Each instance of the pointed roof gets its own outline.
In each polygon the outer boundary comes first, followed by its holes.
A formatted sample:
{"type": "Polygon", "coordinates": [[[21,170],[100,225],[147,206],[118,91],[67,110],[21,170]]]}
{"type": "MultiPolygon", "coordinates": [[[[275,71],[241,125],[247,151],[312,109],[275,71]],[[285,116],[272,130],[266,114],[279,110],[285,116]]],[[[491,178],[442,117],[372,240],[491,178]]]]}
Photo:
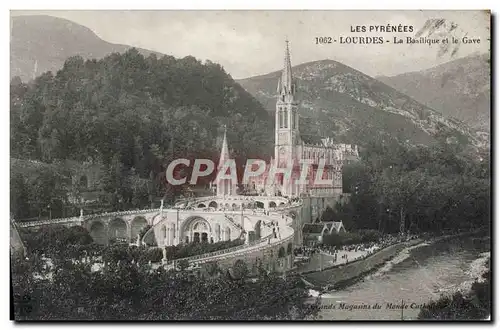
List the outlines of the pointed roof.
{"type": "Polygon", "coordinates": [[[281,87],[285,92],[290,93],[292,90],[292,69],[290,56],[289,47],[289,42],[287,38],[285,41],[286,45],[285,48],[284,65],[282,73],[281,82],[282,86],[281,87]]]}
{"type": "Polygon", "coordinates": [[[294,86],[293,82],[292,69],[290,57],[289,46],[289,42],[286,38],[285,42],[286,44],[285,48],[284,65],[281,77],[278,82],[277,91],[279,95],[288,94],[294,94],[294,86]]]}
{"type": "Polygon", "coordinates": [[[221,152],[220,158],[218,166],[219,166],[219,169],[225,162],[225,161],[229,159],[229,153],[228,149],[227,136],[226,137],[227,129],[225,124],[224,126],[224,134],[221,152]]]}
{"type": "Polygon", "coordinates": [[[323,231],[325,227],[324,223],[305,223],[303,226],[302,231],[303,229],[303,233],[316,234],[321,234],[323,231]]]}

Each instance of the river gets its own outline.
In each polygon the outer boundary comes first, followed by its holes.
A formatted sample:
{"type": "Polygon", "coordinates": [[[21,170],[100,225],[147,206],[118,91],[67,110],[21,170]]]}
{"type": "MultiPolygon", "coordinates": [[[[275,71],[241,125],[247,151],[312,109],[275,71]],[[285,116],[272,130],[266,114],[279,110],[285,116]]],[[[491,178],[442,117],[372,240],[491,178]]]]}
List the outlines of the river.
{"type": "Polygon", "coordinates": [[[416,319],[420,310],[418,306],[438,298],[442,295],[459,290],[467,291],[472,283],[484,270],[483,264],[489,257],[490,245],[490,239],[477,240],[470,237],[450,238],[444,240],[424,243],[408,248],[402,251],[382,267],[355,284],[342,290],[326,292],[322,295],[319,319],[328,320],[404,320],[416,319]]]}

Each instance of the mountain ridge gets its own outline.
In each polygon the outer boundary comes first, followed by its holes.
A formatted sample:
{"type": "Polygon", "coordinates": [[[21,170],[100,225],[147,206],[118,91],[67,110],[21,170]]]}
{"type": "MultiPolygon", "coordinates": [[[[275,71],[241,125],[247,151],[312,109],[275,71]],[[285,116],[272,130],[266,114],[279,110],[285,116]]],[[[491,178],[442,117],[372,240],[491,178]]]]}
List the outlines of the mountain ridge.
{"type": "Polygon", "coordinates": [[[80,56],[85,59],[99,59],[115,52],[122,53],[131,48],[135,48],[146,57],[152,54],[163,57],[162,53],[126,45],[110,43],[102,39],[93,31],[87,27],[66,19],[45,15],[11,16],[11,34],[10,49],[11,53],[10,66],[10,77],[18,76],[24,81],[30,80],[44,72],[49,71],[56,72],[62,68],[66,59],[73,56],[80,56]]]}
{"type": "MultiPolygon", "coordinates": [[[[399,142],[417,144],[428,144],[435,140],[434,135],[444,128],[453,132],[459,140],[471,142],[474,146],[485,145],[484,136],[479,136],[463,123],[455,118],[446,118],[432,107],[420,103],[412,97],[358,70],[331,59],[326,59],[299,64],[293,67],[294,76],[298,80],[303,132],[311,135],[330,136],[335,133],[337,139],[343,142],[364,143],[372,137],[377,136],[383,141],[396,138],[399,142]]],[[[62,68],[67,58],[80,55],[83,59],[103,58],[111,53],[117,52],[121,53],[136,47],[109,43],[98,37],[96,33],[84,26],[65,19],[42,15],[12,17],[11,66],[11,77],[16,75],[27,81],[42,72],[51,71],[55,73],[62,68]]],[[[278,70],[267,74],[234,80],[256,98],[272,114],[274,114],[276,85],[281,71],[278,70]]],[[[151,54],[164,55],[153,51],[136,48],[144,57],[151,54]]]]}
{"type": "Polygon", "coordinates": [[[423,104],[440,112],[445,116],[454,117],[467,123],[478,131],[485,133],[490,132],[491,92],[491,78],[490,57],[488,53],[469,55],[425,70],[410,72],[388,77],[380,76],[375,78],[411,97],[423,104]]]}
{"type": "MultiPolygon", "coordinates": [[[[355,127],[361,132],[365,131],[377,135],[377,130],[388,138],[392,135],[396,135],[399,142],[410,142],[414,139],[413,144],[430,144],[437,133],[445,127],[458,134],[457,138],[467,140],[477,147],[485,143],[465,124],[454,118],[446,118],[437,111],[419,103],[412,98],[378,80],[335,60],[328,59],[303,63],[293,66],[292,70],[298,86],[298,96],[301,119],[305,121],[311,120],[321,128],[314,133],[322,136],[332,134],[336,129],[342,133],[337,136],[345,140],[351,140],[369,142],[360,135],[346,134],[355,127]],[[367,116],[368,122],[363,122],[363,116],[367,116]],[[329,120],[329,124],[324,123],[329,120]]],[[[245,89],[259,100],[269,112],[273,113],[275,109],[275,95],[274,91],[281,71],[278,70],[267,74],[237,80],[245,89]]],[[[306,129],[314,130],[313,125],[306,125],[306,129]]]]}

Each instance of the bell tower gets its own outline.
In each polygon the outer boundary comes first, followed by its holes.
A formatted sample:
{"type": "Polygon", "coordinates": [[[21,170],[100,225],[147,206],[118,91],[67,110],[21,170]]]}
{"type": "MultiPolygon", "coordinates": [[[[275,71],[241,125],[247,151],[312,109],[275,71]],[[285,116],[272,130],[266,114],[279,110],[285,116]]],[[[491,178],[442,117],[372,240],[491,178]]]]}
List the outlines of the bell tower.
{"type": "Polygon", "coordinates": [[[280,167],[284,167],[295,160],[296,146],[299,140],[299,129],[298,102],[295,101],[296,89],[296,85],[292,75],[292,68],[289,49],[289,43],[286,39],[285,46],[284,67],[277,88],[277,97],[275,117],[275,160],[280,167]]]}

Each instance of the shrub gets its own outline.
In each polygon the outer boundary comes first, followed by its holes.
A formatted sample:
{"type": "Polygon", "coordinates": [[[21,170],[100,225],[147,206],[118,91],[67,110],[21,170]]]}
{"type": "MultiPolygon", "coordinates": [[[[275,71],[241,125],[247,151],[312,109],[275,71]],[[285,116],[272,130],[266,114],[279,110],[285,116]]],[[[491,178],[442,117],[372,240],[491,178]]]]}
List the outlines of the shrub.
{"type": "Polygon", "coordinates": [[[340,232],[342,233],[337,233],[325,235],[323,238],[323,244],[328,245],[326,246],[340,247],[344,245],[357,244],[361,243],[362,241],[361,237],[358,233],[354,233],[340,232]]]}

